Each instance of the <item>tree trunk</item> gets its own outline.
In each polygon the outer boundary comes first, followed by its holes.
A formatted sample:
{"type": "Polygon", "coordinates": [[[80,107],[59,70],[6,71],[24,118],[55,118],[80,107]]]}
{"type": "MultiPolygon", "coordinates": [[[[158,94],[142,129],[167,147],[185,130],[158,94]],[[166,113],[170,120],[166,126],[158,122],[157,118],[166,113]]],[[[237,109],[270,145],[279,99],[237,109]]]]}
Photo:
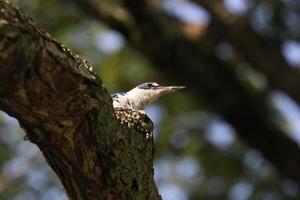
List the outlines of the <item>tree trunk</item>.
{"type": "MultiPolygon", "coordinates": [[[[6,1],[0,1],[0,108],[10,115],[18,119],[21,126],[27,133],[27,138],[39,147],[47,161],[59,178],[64,187],[68,197],[73,200],[86,200],[155,199],[161,199],[153,179],[153,139],[143,134],[141,130],[127,123],[120,124],[113,110],[110,96],[102,85],[99,77],[91,71],[89,64],[83,61],[76,55],[53,39],[46,33],[35,25],[32,20],[6,1]]],[[[151,124],[145,116],[140,116],[141,120],[151,124]]]]}

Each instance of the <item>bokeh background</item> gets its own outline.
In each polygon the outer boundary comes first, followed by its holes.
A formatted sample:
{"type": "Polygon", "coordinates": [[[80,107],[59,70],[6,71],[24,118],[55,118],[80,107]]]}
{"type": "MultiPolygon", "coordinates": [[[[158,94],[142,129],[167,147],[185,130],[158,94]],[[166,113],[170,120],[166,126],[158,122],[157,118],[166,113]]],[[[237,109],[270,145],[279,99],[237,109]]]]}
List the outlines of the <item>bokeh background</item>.
{"type": "MultiPolygon", "coordinates": [[[[155,124],[155,131],[154,135],[156,152],[154,165],[155,171],[155,179],[160,193],[164,200],[198,200],[203,199],[256,200],[295,200],[300,199],[300,188],[295,181],[283,175],[266,160],[259,151],[248,145],[236,134],[235,129],[219,115],[213,112],[206,103],[194,98],[189,86],[185,90],[163,97],[154,104],[148,107],[146,111],[155,124]]],[[[14,0],[13,2],[29,15],[52,36],[90,63],[96,72],[101,76],[103,83],[110,93],[129,90],[136,85],[146,81],[153,81],[167,85],[174,84],[157,70],[142,53],[138,51],[128,43],[121,33],[111,29],[104,23],[90,16],[77,4],[71,1],[49,0],[14,0]]],[[[47,164],[36,146],[28,141],[24,140],[24,132],[20,128],[18,122],[4,113],[0,114],[0,200],[63,200],[67,199],[58,180],[47,164]]],[[[284,0],[278,1],[264,0],[260,1],[250,0],[224,0],[223,5],[227,12],[239,17],[247,17],[257,33],[264,35],[282,34],[282,54],[292,68],[300,68],[300,4],[295,0],[284,0]]],[[[269,96],[268,103],[278,115],[277,122],[293,140],[300,144],[300,108],[290,96],[282,91],[276,90],[269,96]]],[[[161,0],[160,5],[162,10],[170,16],[185,22],[206,27],[211,21],[210,13],[204,8],[190,1],[184,0],[161,0]]],[[[257,88],[264,88],[268,83],[264,76],[249,67],[245,67],[241,73],[245,75],[243,79],[250,82],[257,88]]],[[[233,57],[234,52],[230,43],[224,41],[215,46],[214,50],[217,56],[225,62],[233,57]]]]}

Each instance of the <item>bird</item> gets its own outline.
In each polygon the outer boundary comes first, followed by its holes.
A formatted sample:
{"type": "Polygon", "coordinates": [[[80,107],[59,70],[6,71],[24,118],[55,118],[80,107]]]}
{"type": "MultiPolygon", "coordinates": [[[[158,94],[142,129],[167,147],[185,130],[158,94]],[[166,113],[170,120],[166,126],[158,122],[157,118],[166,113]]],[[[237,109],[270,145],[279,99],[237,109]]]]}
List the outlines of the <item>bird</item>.
{"type": "Polygon", "coordinates": [[[135,129],[140,133],[145,136],[146,139],[150,139],[153,138],[153,123],[149,117],[148,117],[143,109],[161,96],[185,88],[185,86],[161,86],[155,82],[146,82],[135,87],[127,92],[116,93],[111,96],[113,101],[113,105],[116,116],[121,125],[129,127],[133,127],[135,129]]]}
{"type": "Polygon", "coordinates": [[[160,86],[158,83],[154,82],[145,82],[135,87],[129,91],[127,92],[116,93],[111,96],[113,100],[113,107],[116,108],[123,108],[141,111],[144,111],[145,107],[152,103],[153,102],[161,96],[167,94],[172,93],[178,90],[185,88],[187,86],[160,86]]]}

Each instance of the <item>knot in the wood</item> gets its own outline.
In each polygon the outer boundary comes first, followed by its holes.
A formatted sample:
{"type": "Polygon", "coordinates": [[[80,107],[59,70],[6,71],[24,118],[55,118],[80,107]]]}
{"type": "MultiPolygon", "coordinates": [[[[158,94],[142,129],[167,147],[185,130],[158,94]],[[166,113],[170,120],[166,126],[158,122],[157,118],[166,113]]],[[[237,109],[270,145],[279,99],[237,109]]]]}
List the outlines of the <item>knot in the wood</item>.
{"type": "Polygon", "coordinates": [[[137,130],[140,133],[144,135],[146,139],[152,138],[153,134],[153,123],[149,117],[142,111],[134,110],[126,108],[115,108],[115,112],[116,116],[120,123],[120,124],[125,126],[129,128],[133,128],[137,130]]]}

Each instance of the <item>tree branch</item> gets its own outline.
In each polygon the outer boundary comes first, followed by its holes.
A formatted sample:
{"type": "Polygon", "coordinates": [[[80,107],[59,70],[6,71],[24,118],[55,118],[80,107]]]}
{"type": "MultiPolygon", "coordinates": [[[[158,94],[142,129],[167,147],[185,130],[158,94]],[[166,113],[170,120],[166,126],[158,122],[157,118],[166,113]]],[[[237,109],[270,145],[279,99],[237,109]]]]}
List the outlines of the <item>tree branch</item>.
{"type": "MultiPolygon", "coordinates": [[[[127,123],[121,125],[114,114],[110,96],[102,85],[99,78],[90,69],[89,65],[53,39],[49,35],[39,28],[26,16],[6,1],[0,1],[0,108],[12,116],[18,119],[21,126],[26,130],[28,138],[39,147],[46,159],[61,181],[70,199],[75,200],[89,200],[151,199],[160,199],[153,178],[153,138],[146,138],[139,129],[127,127],[127,123]]],[[[139,117],[143,121],[145,116],[139,117]]]]}
{"type": "Polygon", "coordinates": [[[290,66],[282,55],[281,46],[282,39],[278,36],[273,36],[269,38],[258,35],[252,27],[249,21],[246,17],[239,17],[231,15],[224,7],[222,1],[216,1],[194,0],[196,2],[205,7],[209,11],[212,16],[212,23],[210,24],[211,34],[206,36],[215,39],[216,44],[220,41],[227,41],[231,43],[239,54],[243,57],[244,60],[258,70],[264,73],[264,74],[268,79],[271,88],[284,91],[300,104],[300,92],[297,87],[300,83],[300,71],[297,69],[290,66]],[[222,32],[222,34],[218,33],[222,32]]]}

